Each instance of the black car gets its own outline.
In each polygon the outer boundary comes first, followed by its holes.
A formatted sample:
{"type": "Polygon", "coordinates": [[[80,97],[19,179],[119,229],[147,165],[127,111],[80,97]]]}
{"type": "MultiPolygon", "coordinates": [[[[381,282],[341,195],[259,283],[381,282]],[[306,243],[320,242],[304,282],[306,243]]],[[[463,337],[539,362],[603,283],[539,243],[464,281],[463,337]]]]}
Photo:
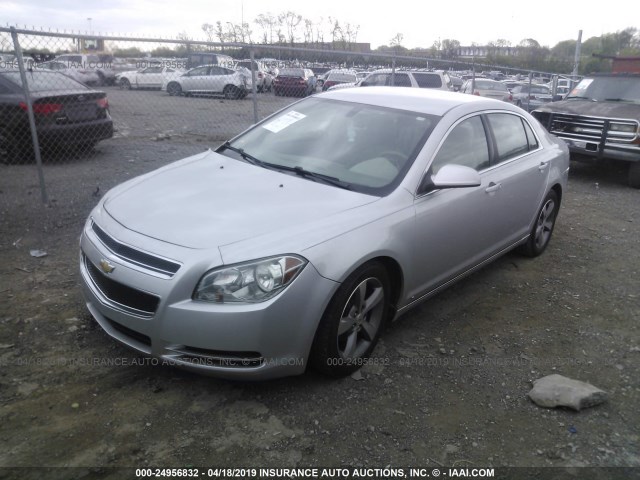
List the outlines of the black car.
{"type": "MultiPolygon", "coordinates": [[[[100,141],[113,136],[113,123],[108,110],[109,106],[105,92],[94,90],[61,73],[50,71],[34,70],[26,73],[40,146],[42,150],[70,147],[90,148],[100,141]]],[[[26,99],[23,89],[23,84],[18,70],[0,70],[0,161],[7,163],[19,163],[33,154],[32,140],[29,124],[26,99]]]]}

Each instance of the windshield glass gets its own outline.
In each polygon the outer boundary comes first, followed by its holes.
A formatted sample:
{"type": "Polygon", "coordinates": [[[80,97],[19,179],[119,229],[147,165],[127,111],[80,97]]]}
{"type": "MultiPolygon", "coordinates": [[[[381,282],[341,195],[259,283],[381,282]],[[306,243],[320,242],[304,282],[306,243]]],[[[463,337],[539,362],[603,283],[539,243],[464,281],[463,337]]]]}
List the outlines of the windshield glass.
{"type": "Polygon", "coordinates": [[[584,97],[598,101],[613,100],[622,100],[640,103],[640,76],[622,76],[618,77],[598,77],[583,79],[570,93],[566,98],[579,98],[584,97]]]}
{"type": "MultiPolygon", "coordinates": [[[[349,184],[352,190],[383,196],[392,191],[403,178],[439,118],[424,114],[342,101],[337,101],[312,97],[296,103],[258,125],[233,141],[231,145],[262,161],[291,168],[295,167],[333,177],[349,184]]],[[[222,153],[239,158],[230,150],[221,149],[222,153]]]]}
{"type": "MultiPolygon", "coordinates": [[[[26,76],[30,92],[53,90],[89,90],[87,87],[67,76],[56,72],[38,71],[27,71],[26,76]]],[[[5,72],[3,76],[13,83],[21,87],[23,86],[19,71],[5,72]]]]}
{"type": "Polygon", "coordinates": [[[355,74],[343,73],[333,73],[328,76],[328,77],[327,81],[346,82],[355,82],[357,78],[355,74]]]}

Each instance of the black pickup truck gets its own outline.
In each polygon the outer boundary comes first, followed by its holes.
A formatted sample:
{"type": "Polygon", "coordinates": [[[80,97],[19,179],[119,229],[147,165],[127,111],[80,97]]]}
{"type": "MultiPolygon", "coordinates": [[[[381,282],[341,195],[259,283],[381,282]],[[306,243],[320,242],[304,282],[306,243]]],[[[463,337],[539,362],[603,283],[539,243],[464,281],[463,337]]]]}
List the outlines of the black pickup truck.
{"type": "Polygon", "coordinates": [[[632,187],[640,189],[640,74],[605,74],[586,77],[580,81],[562,101],[552,102],[531,112],[546,128],[549,132],[566,141],[572,154],[572,159],[582,161],[595,161],[609,159],[624,161],[629,163],[628,183],[632,187]]]}

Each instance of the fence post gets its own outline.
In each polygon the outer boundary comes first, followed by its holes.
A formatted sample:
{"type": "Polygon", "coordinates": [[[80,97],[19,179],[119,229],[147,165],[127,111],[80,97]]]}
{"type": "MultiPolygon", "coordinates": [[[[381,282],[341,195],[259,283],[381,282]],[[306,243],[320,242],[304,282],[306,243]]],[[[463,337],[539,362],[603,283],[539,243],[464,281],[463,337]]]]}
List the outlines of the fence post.
{"type": "Polygon", "coordinates": [[[32,142],[36,161],[41,193],[41,197],[43,204],[48,205],[48,199],[42,166],[41,154],[34,116],[32,102],[28,85],[21,47],[20,46],[17,33],[14,27],[10,27],[11,34],[18,62],[21,80],[25,97],[25,102],[27,106],[27,113],[30,126],[32,142]]]}
{"type": "MultiPolygon", "coordinates": [[[[258,122],[257,96],[256,80],[255,61],[255,54],[253,48],[250,52],[251,67],[252,83],[252,91],[254,120],[254,124],[258,122]]],[[[263,79],[263,93],[266,82],[265,79],[263,79]]]]}
{"type": "Polygon", "coordinates": [[[530,109],[531,90],[532,84],[533,72],[529,72],[528,79],[529,80],[528,87],[527,106],[527,110],[529,113],[530,109]]]}

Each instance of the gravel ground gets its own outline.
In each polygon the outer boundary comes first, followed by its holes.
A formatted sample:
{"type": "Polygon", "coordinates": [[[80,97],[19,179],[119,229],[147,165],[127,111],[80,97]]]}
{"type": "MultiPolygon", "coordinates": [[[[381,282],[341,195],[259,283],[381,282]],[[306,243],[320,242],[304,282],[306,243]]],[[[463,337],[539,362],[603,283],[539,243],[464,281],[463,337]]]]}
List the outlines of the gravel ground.
{"type": "MultiPolygon", "coordinates": [[[[616,164],[602,168],[574,163],[552,243],[543,256],[532,260],[511,253],[418,307],[389,326],[375,352],[375,358],[355,376],[333,381],[311,371],[302,376],[261,383],[228,382],[154,365],[111,340],[90,317],[80,296],[77,241],[85,218],[106,189],[126,179],[201,150],[223,139],[224,134],[176,135],[165,141],[153,140],[173,124],[188,125],[171,119],[153,124],[115,115],[119,137],[101,143],[92,154],[44,166],[51,199],[50,207],[42,207],[34,165],[0,167],[0,466],[165,467],[205,466],[338,467],[344,466],[571,467],[587,466],[640,467],[640,328],[640,191],[625,187],[625,171],[616,164]],[[539,408],[526,397],[532,381],[553,372],[591,383],[611,394],[608,403],[578,412],[539,408]],[[39,259],[29,255],[33,248],[48,253],[39,259]]],[[[200,107],[213,99],[174,99],[200,107]]],[[[125,92],[109,93],[114,111],[125,92]]],[[[243,100],[244,117],[252,114],[251,100],[243,100]]]]}

